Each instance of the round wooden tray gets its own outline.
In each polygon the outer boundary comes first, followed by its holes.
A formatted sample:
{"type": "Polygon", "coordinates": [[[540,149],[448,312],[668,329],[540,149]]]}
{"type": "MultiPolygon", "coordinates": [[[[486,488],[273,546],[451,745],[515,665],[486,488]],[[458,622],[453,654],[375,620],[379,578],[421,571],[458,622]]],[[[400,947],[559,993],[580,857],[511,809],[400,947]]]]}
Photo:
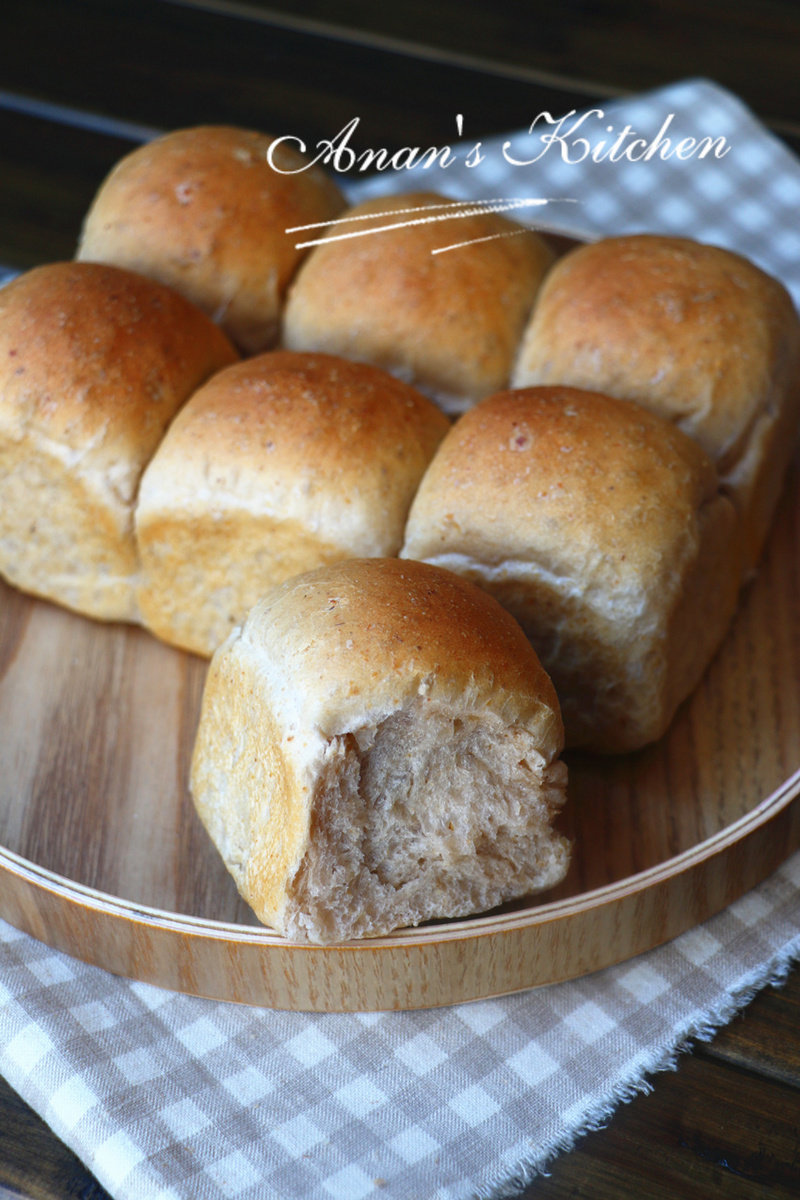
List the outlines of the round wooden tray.
{"type": "Polygon", "coordinates": [[[666,941],[718,911],[770,874],[800,842],[800,471],[793,469],[759,575],[743,592],[738,615],[721,651],[661,742],[634,755],[613,759],[570,755],[570,796],[562,826],[575,840],[574,860],[566,881],[554,892],[503,912],[323,949],[289,942],[255,923],[193,811],[186,783],[206,664],[158,643],[141,629],[99,625],[0,585],[0,846],[0,916],[52,946],[114,972],[184,992],[271,1007],[321,1011],[406,1009],[456,1003],[564,980],[613,964],[666,941]]]}

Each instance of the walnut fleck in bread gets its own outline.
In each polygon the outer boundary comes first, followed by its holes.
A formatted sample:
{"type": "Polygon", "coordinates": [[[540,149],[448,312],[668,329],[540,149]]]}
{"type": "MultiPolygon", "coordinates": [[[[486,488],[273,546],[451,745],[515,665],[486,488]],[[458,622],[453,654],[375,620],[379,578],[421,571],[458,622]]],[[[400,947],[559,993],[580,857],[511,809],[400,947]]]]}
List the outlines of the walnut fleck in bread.
{"type": "Polygon", "coordinates": [[[421,393],[377,368],[328,356],[277,351],[251,358],[221,371],[193,396],[172,425],[143,477],[135,516],[142,567],[139,605],[143,620],[160,638],[209,656],[266,590],[292,575],[342,558],[397,555],[411,500],[434,451],[450,425],[445,416],[421,393]]]}
{"type": "Polygon", "coordinates": [[[631,751],[663,735],[681,701],[694,689],[722,638],[735,608],[739,576],[736,513],[729,499],[719,492],[716,472],[706,453],[682,431],[639,405],[576,389],[543,387],[504,392],[491,397],[460,418],[443,442],[421,484],[410,513],[402,556],[440,564],[480,584],[502,602],[525,629],[557,689],[569,743],[605,752],[631,751]]]}
{"type": "Polygon", "coordinates": [[[674,422],[703,446],[718,468],[724,486],[742,514],[742,569],[747,574],[757,561],[776,506],[786,468],[795,445],[800,414],[800,320],[783,285],[732,251],[680,238],[645,234],[607,239],[572,251],[556,264],[543,286],[512,376],[514,387],[549,384],[573,385],[636,401],[674,422]]]}
{"type": "Polygon", "coordinates": [[[267,152],[274,139],[264,134],[228,126],[201,126],[168,133],[125,156],[103,182],[85,219],[78,254],[79,259],[114,263],[140,272],[176,288],[215,319],[244,353],[255,353],[269,348],[276,341],[282,297],[304,253],[296,249],[298,235],[285,232],[295,225],[330,220],[345,204],[333,181],[316,166],[300,170],[306,160],[285,145],[275,148],[277,171],[267,162],[267,152]]]}
{"type": "Polygon", "coordinates": [[[191,786],[197,810],[245,898],[260,919],[291,938],[325,942],[380,934],[432,918],[466,916],[557,883],[567,870],[569,847],[551,824],[565,797],[566,769],[559,759],[563,732],[555,692],[516,623],[488,595],[445,570],[395,559],[350,560],[288,581],[260,603],[215,654],[209,671],[193,760],[191,786]]]}
{"type": "Polygon", "coordinates": [[[141,474],[178,407],[212,373],[238,357],[225,335],[198,309],[176,293],[150,280],[119,268],[86,263],[61,263],[35,268],[0,289],[0,573],[21,588],[102,620],[135,620],[134,587],[138,564],[133,531],[133,510],[141,474]]]}
{"type": "Polygon", "coordinates": [[[310,252],[290,289],[283,321],[283,343],[291,349],[324,351],[374,363],[418,386],[448,412],[462,411],[477,400],[507,384],[517,346],[543,276],[554,255],[537,233],[497,214],[481,211],[467,217],[421,223],[428,216],[440,216],[453,201],[429,192],[371,199],[346,211],[347,220],[328,231],[335,236],[411,221],[407,226],[319,245],[310,252]],[[450,244],[473,242],[437,253],[450,244]]]}

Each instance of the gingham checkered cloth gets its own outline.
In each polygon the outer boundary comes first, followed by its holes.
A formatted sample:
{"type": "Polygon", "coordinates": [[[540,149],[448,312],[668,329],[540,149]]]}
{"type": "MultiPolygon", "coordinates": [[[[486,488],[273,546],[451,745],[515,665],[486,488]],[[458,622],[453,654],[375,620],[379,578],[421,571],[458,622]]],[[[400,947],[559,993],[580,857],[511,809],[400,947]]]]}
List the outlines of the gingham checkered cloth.
{"type": "MultiPolygon", "coordinates": [[[[587,978],[511,997],[445,1009],[398,1014],[310,1015],[275,1012],[195,999],[117,978],[58,953],[0,922],[0,1071],[95,1174],[111,1195],[128,1200],[363,1200],[462,1200],[509,1195],[585,1131],[604,1121],[618,1103],[645,1089],[651,1072],[668,1067],[692,1040],[709,1036],[761,987],[780,978],[800,952],[800,855],[795,855],[768,881],[713,919],[662,948],[587,978]]],[[[722,157],[565,163],[556,144],[532,167],[511,167],[502,159],[502,139],[484,145],[484,161],[476,168],[452,166],[428,184],[458,197],[566,197],[540,214],[560,227],[600,234],[640,228],[684,233],[738,249],[784,279],[800,304],[800,164],[731,97],[703,80],[607,106],[582,132],[596,142],[608,124],[654,139],[669,114],[671,137],[725,137],[731,149],[722,157]]],[[[418,186],[419,180],[403,176],[371,187],[418,186]]],[[[523,134],[518,157],[531,156],[529,134],[523,134]]]]}

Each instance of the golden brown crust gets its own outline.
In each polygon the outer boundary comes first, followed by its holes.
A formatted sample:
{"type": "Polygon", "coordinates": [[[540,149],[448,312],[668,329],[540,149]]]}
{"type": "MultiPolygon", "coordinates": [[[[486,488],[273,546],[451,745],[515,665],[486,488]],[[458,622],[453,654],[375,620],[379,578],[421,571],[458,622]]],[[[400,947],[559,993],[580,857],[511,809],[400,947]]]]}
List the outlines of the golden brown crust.
{"type": "MultiPolygon", "coordinates": [[[[280,309],[287,286],[304,253],[296,248],[298,235],[285,232],[293,226],[330,220],[345,204],[335,184],[317,167],[285,174],[271,168],[266,154],[274,139],[262,133],[225,126],[203,126],[175,131],[142,146],[121,160],[102,184],[86,218],[78,251],[80,259],[117,263],[175,287],[215,319],[245,352],[254,353],[269,348],[276,339],[280,309]]],[[[283,145],[274,151],[281,168],[294,172],[305,160],[283,145]]]]}
{"type": "Polygon", "coordinates": [[[346,561],[287,581],[251,612],[242,634],[247,644],[258,645],[268,658],[272,647],[282,647],[282,657],[296,660],[292,685],[294,697],[283,697],[288,721],[295,711],[302,713],[301,725],[311,725],[328,735],[354,727],[365,714],[392,710],[399,698],[424,693],[431,701],[459,698],[465,709],[484,707],[506,720],[536,728],[542,740],[542,754],[549,759],[558,755],[564,738],[558,700],[549,678],[517,623],[484,591],[451,572],[425,563],[379,558],[346,561]]]}
{"type": "Polygon", "coordinates": [[[268,589],[291,575],[340,558],[396,554],[399,549],[408,510],[419,480],[448,426],[446,418],[421,393],[374,367],[328,356],[277,351],[248,359],[219,373],[193,396],[171,427],[143,480],[135,519],[143,569],[139,601],[143,619],[158,635],[202,654],[211,654],[233,626],[268,589]]]}
{"type": "Polygon", "coordinates": [[[452,548],[453,543],[491,563],[502,563],[508,556],[533,559],[556,574],[580,576],[590,567],[607,584],[656,569],[665,546],[671,548],[678,540],[689,514],[718,490],[717,476],[706,454],[685,435],[644,408],[595,393],[570,388],[546,387],[504,391],[489,398],[456,421],[434,458],[415,499],[406,534],[406,548],[418,538],[452,548]]]}
{"type": "Polygon", "coordinates": [[[565,384],[639,402],[675,423],[702,445],[717,466],[723,482],[745,517],[745,566],[752,566],[767,530],[800,415],[800,322],[783,285],[736,253],[683,238],[641,234],[608,239],[573,250],[554,266],[542,289],[524,337],[512,378],[514,386],[565,384]]]}
{"type": "Polygon", "coordinates": [[[631,749],[662,734],[676,707],[698,680],[732,615],[737,590],[736,523],[731,504],[718,494],[716,472],[702,449],[682,432],[639,405],[576,389],[543,387],[511,391],[491,397],[463,416],[444,440],[421,484],[409,517],[402,557],[429,560],[465,574],[495,594],[524,625],[556,685],[571,743],[618,751],[631,749]]]}
{"type": "Polygon", "coordinates": [[[35,268],[0,290],[0,454],[3,458],[0,551],[3,574],[17,585],[103,619],[132,618],[132,577],[136,568],[131,515],[141,474],[172,417],[190,393],[215,370],[234,361],[237,355],[223,333],[201,312],[182,297],[159,284],[115,267],[84,263],[64,263],[35,268]]]}
{"type": "MultiPolygon", "coordinates": [[[[506,384],[521,333],[544,273],[552,261],[552,253],[538,234],[497,214],[478,212],[467,217],[417,224],[315,246],[291,287],[284,316],[283,343],[293,349],[320,350],[374,363],[416,384],[449,411],[458,411],[506,384]],[[472,240],[473,244],[441,252],[445,246],[472,240]]],[[[426,207],[437,217],[451,201],[430,192],[369,200],[346,211],[349,219],[328,231],[337,236],[407,220],[423,221],[426,207]]]]}

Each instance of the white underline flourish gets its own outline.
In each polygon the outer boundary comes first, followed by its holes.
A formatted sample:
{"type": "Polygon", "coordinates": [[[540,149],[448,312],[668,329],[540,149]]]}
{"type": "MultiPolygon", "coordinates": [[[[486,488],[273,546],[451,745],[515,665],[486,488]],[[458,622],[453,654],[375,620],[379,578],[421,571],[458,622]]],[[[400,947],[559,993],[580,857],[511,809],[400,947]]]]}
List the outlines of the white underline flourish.
{"type": "MultiPolygon", "coordinates": [[[[288,227],[285,233],[293,233],[351,223],[425,212],[426,216],[412,216],[407,219],[341,233],[327,234],[322,237],[296,243],[294,248],[302,249],[333,242],[371,235],[396,229],[490,213],[499,213],[528,208],[541,207],[553,202],[550,198],[498,198],[482,200],[455,200],[444,202],[342,217],[333,220],[288,227]]],[[[522,232],[521,229],[491,234],[433,249],[430,253],[437,253],[522,232]]],[[[559,198],[560,201],[577,202],[569,198],[559,198]]]]}

